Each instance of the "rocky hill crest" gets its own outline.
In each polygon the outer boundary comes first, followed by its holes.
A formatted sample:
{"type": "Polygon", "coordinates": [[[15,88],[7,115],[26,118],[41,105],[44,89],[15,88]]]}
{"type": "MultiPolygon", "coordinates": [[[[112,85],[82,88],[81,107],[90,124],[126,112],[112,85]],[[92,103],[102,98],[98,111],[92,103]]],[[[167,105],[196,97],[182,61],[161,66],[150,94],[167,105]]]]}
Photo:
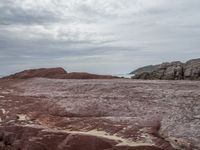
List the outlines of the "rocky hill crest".
{"type": "Polygon", "coordinates": [[[45,68],[35,69],[25,70],[21,72],[4,77],[2,78],[5,79],[21,79],[38,78],[43,78],[60,79],[110,79],[119,78],[114,76],[108,75],[101,75],[93,74],[82,72],[73,72],[69,73],[62,68],[58,67],[59,68],[45,68]]]}
{"type": "Polygon", "coordinates": [[[142,72],[136,73],[135,76],[131,77],[134,79],[140,79],[159,80],[200,80],[200,58],[198,59],[196,59],[190,60],[185,63],[179,61],[163,63],[156,66],[159,66],[150,72],[145,70],[142,72]]]}

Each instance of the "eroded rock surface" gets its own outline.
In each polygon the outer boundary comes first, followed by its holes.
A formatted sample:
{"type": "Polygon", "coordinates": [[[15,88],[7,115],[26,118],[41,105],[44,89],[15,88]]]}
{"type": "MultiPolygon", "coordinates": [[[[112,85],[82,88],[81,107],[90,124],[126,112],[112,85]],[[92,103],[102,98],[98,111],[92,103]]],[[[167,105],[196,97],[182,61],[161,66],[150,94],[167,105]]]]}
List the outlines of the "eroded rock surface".
{"type": "Polygon", "coordinates": [[[0,150],[168,150],[181,149],[196,150],[200,149],[200,129],[200,81],[147,81],[119,79],[111,80],[69,80],[53,79],[35,78],[26,80],[0,80],[0,150]]]}
{"type": "Polygon", "coordinates": [[[134,74],[136,75],[131,78],[136,79],[149,79],[172,80],[200,80],[200,59],[193,59],[195,60],[191,60],[185,63],[184,63],[177,61],[178,62],[165,63],[158,65],[151,71],[144,71],[134,74]]]}
{"type": "Polygon", "coordinates": [[[186,79],[191,79],[195,80],[196,79],[200,80],[200,59],[195,59],[197,60],[191,60],[185,63],[187,64],[185,64],[184,77],[186,79]]]}

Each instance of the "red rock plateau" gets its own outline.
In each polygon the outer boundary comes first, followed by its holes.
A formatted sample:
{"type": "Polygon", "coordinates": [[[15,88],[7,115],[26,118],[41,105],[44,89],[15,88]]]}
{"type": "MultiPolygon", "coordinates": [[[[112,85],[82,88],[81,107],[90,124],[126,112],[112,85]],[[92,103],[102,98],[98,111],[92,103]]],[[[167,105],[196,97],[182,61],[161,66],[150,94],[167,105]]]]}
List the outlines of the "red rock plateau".
{"type": "Polygon", "coordinates": [[[46,78],[61,79],[110,79],[119,78],[114,76],[108,75],[101,75],[93,74],[82,72],[74,72],[68,73],[62,68],[41,68],[39,69],[35,69],[25,70],[21,72],[5,77],[3,78],[6,79],[26,79],[40,77],[46,78]]]}
{"type": "Polygon", "coordinates": [[[110,80],[106,79],[82,80],[58,79],[36,78],[28,79],[0,79],[0,150],[173,150],[177,149],[184,150],[200,150],[200,81],[159,81],[155,80],[151,81],[146,80],[116,79],[110,80]]]}

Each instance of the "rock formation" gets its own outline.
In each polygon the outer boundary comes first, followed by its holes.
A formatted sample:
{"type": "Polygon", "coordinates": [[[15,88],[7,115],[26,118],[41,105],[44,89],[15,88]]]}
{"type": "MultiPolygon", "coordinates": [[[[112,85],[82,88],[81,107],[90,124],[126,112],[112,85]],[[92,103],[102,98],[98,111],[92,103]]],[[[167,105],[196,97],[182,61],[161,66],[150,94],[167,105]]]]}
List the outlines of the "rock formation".
{"type": "Polygon", "coordinates": [[[25,70],[21,72],[8,76],[4,77],[4,79],[25,79],[41,77],[42,78],[62,79],[110,79],[119,78],[109,75],[101,75],[93,74],[82,72],[76,72],[68,73],[62,68],[42,68],[38,69],[35,69],[25,70]]]}
{"type": "Polygon", "coordinates": [[[146,71],[135,74],[136,75],[131,78],[136,79],[150,79],[169,80],[200,80],[200,59],[193,59],[195,60],[191,60],[185,63],[184,63],[177,61],[178,62],[165,63],[158,65],[158,67],[154,70],[150,72],[146,72],[146,71]]]}
{"type": "Polygon", "coordinates": [[[200,150],[199,138],[200,134],[199,125],[200,113],[199,109],[200,105],[199,99],[200,81],[193,82],[189,81],[152,81],[130,80],[117,79],[113,80],[69,80],[38,78],[32,78],[27,80],[11,79],[13,80],[0,79],[0,150],[176,150],[200,150]]]}
{"type": "Polygon", "coordinates": [[[186,62],[184,70],[184,79],[199,80],[200,80],[200,59],[193,59],[195,60],[191,60],[187,62],[186,62]]]}
{"type": "Polygon", "coordinates": [[[39,69],[35,69],[25,70],[21,72],[5,77],[3,78],[10,79],[25,79],[37,77],[52,78],[60,78],[67,73],[63,68],[41,68],[39,69]]]}

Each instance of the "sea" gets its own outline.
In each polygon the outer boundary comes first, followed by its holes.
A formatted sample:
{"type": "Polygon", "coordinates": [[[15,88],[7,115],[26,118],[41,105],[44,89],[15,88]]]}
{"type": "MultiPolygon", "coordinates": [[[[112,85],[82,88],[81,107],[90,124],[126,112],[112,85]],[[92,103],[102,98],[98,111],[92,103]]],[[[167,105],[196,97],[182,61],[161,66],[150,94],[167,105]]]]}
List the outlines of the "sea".
{"type": "Polygon", "coordinates": [[[130,78],[135,75],[133,74],[115,74],[112,76],[122,77],[126,78],[130,78]]]}

